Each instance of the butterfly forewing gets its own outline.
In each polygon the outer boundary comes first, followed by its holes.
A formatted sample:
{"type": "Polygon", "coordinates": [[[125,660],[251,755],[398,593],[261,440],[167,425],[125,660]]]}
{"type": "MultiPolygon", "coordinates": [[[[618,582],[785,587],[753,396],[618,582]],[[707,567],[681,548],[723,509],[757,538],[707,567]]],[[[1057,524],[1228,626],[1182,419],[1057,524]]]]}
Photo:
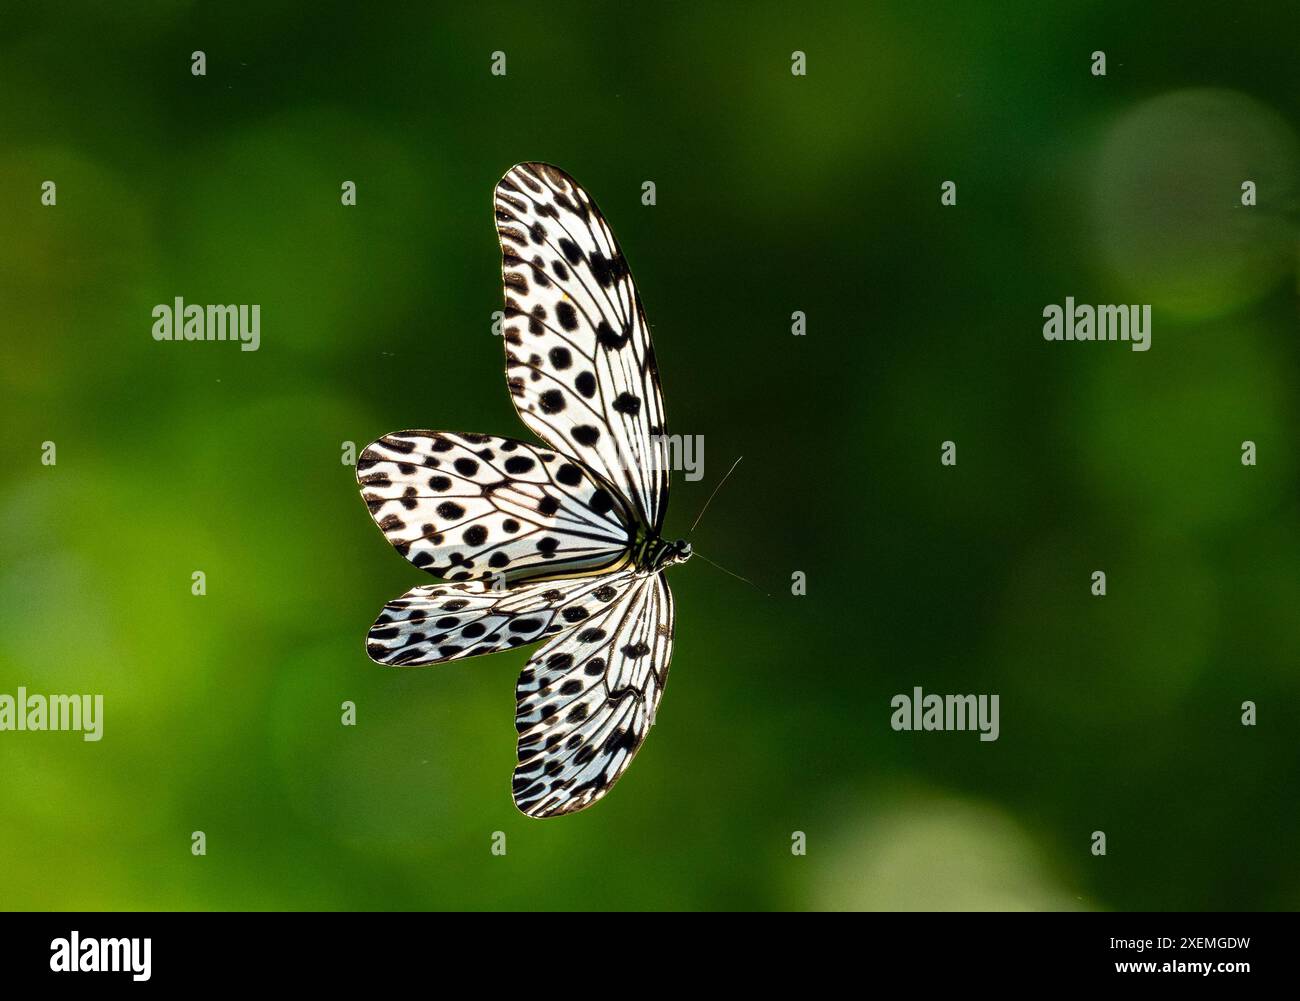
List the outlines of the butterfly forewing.
{"type": "Polygon", "coordinates": [[[639,520],[656,535],[662,526],[669,488],[664,410],[650,332],[636,288],[622,251],[591,197],[566,173],[548,164],[524,163],[509,170],[496,187],[494,205],[503,259],[506,310],[504,328],[508,386],[516,407],[526,425],[557,450],[576,456],[625,495],[639,520]]]}
{"type": "Polygon", "coordinates": [[[671,594],[661,572],[640,576],[607,604],[539,649],[521,673],[517,687],[518,762],[513,779],[514,801],[522,813],[541,818],[566,814],[585,808],[604,796],[626,769],[652,725],[668,672],[673,640],[673,607],[671,594]]]}
{"type": "Polygon", "coordinates": [[[388,603],[372,627],[367,638],[367,652],[375,662],[391,665],[427,665],[505,650],[557,634],[590,618],[627,591],[636,579],[631,569],[601,576],[520,584],[508,590],[497,590],[484,581],[421,586],[388,603]]]}
{"type": "Polygon", "coordinates": [[[416,566],[453,581],[487,578],[500,582],[562,577],[616,569],[626,561],[631,537],[623,502],[580,464],[551,450],[496,436],[408,430],[387,435],[370,445],[358,459],[357,474],[362,494],[375,521],[398,552],[416,566]]]}

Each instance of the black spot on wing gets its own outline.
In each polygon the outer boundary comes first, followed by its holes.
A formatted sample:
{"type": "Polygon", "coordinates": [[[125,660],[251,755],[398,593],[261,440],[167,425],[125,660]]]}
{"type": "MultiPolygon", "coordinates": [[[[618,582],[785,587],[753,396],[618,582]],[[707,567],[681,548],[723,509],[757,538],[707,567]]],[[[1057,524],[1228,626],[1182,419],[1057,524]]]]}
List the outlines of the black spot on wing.
{"type": "Polygon", "coordinates": [[[592,425],[578,425],[572,429],[571,436],[578,443],[586,447],[593,447],[600,438],[600,430],[596,427],[592,425]]]}
{"type": "Polygon", "coordinates": [[[631,393],[624,391],[617,396],[612,402],[612,406],[614,410],[625,415],[634,417],[640,412],[642,402],[640,398],[631,393]]]}
{"type": "Polygon", "coordinates": [[[624,325],[620,331],[615,331],[606,320],[602,320],[597,327],[597,339],[600,345],[608,350],[618,350],[626,346],[630,338],[630,329],[624,325]]]}
{"type": "Polygon", "coordinates": [[[575,487],[581,483],[583,478],[581,470],[577,466],[570,463],[565,463],[556,470],[555,477],[558,482],[566,486],[575,487]]]}
{"type": "Polygon", "coordinates": [[[559,248],[566,258],[570,265],[577,265],[582,258],[582,253],[580,249],[572,240],[567,237],[561,237],[558,243],[559,248]]]}
{"type": "Polygon", "coordinates": [[[572,331],[578,328],[578,321],[577,314],[574,308],[570,303],[562,301],[556,305],[555,310],[557,318],[562,328],[567,331],[572,331]]]}
{"type": "Polygon", "coordinates": [[[539,404],[543,413],[550,415],[564,411],[566,403],[564,395],[560,390],[552,388],[542,393],[539,398],[539,404]]]}

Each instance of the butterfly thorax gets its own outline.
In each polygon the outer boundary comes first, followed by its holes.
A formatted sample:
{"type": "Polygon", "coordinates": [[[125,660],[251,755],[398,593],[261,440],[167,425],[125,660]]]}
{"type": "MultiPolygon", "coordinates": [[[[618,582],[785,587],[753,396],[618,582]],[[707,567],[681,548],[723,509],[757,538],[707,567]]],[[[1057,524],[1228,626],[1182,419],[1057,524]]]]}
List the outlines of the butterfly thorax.
{"type": "Polygon", "coordinates": [[[638,540],[633,549],[632,556],[635,566],[641,571],[654,572],[675,564],[683,563],[690,558],[692,552],[690,544],[684,540],[670,541],[655,536],[643,535],[638,540]]]}

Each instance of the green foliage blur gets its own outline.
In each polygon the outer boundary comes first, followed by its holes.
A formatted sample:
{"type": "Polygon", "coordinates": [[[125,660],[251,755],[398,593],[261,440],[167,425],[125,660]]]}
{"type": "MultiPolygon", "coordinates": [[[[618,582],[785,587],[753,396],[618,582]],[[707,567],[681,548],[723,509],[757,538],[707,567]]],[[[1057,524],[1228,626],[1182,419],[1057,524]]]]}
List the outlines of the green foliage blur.
{"type": "Polygon", "coordinates": [[[249,7],[157,1],[19,6],[0,21],[0,692],[104,693],[104,737],[0,732],[0,906],[9,909],[804,909],[1280,909],[1300,906],[1300,506],[1297,484],[1299,15],[1295,3],[670,4],[655,12],[606,4],[325,5],[284,0],[249,7]],[[384,669],[366,659],[362,638],[382,603],[425,579],[386,545],[361,503],[342,447],[412,426],[525,436],[508,400],[490,317],[502,302],[490,190],[508,166],[532,158],[560,164],[594,193],[631,260],[655,334],[672,432],[704,436],[705,478],[674,481],[668,532],[684,533],[725,467],[746,457],[693,536],[698,551],[760,585],[752,589],[697,559],[669,574],[678,605],[676,656],[656,727],[622,782],[594,809],[555,822],[524,819],[510,803],[516,651],[437,668],[384,669]],[[1043,341],[1043,307],[1075,300],[1153,305],[1152,348],[1043,341]],[[153,341],[151,309],[180,295],[188,302],[261,304],[261,347],[153,341]],[[890,698],[915,686],[937,693],[999,693],[1002,735],[893,732],[890,698]],[[957,443],[958,466],[939,465],[942,441],[957,443]],[[1258,206],[1239,204],[1245,179],[1258,184],[1258,206]],[[339,725],[343,701],[357,703],[357,726],[339,725]],[[1242,441],[1257,443],[1258,466],[1241,465],[1242,441]],[[1096,569],[1109,575],[1104,599],[1088,590],[1096,569]],[[807,596],[789,594],[793,571],[807,573],[807,596]],[[1258,704],[1258,726],[1240,725],[1245,700],[1258,704]],[[939,204],[943,181],[957,182],[957,205],[939,204]],[[53,179],[58,205],[41,206],[41,182],[53,179]],[[807,336],[791,336],[792,312],[807,313],[807,336]],[[206,52],[207,76],[191,75],[192,51],[206,52]],[[492,52],[506,52],[507,76],[490,74],[492,52]]]}

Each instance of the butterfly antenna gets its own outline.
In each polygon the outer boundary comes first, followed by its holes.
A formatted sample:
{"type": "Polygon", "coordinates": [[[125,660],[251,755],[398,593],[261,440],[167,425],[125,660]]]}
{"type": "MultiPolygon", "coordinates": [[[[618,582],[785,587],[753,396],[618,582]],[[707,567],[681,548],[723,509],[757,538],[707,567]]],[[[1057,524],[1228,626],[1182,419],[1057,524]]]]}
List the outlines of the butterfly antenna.
{"type": "Polygon", "coordinates": [[[699,523],[708,507],[714,497],[743,458],[743,455],[738,457],[730,468],[717,484],[712,492],[709,496],[687,534],[689,537],[699,523]]]}
{"type": "Polygon", "coordinates": [[[716,568],[741,581],[753,587],[768,598],[774,597],[769,593],[764,591],[756,584],[752,581],[724,567],[705,556],[697,550],[693,549],[692,555],[697,556],[716,568]]]}

